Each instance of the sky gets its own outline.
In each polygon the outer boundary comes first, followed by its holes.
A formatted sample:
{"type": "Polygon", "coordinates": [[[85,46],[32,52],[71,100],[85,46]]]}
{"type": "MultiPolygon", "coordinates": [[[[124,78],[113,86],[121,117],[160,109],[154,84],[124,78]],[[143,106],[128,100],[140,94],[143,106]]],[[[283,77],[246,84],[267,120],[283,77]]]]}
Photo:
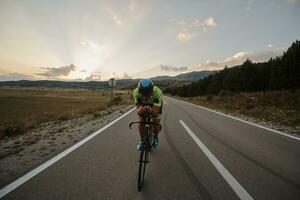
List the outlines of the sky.
{"type": "Polygon", "coordinates": [[[13,80],[73,80],[77,81],[100,80],[106,80],[110,78],[146,78],[161,75],[175,75],[192,71],[213,70],[223,69],[225,65],[229,67],[241,64],[248,58],[255,62],[261,62],[280,55],[295,41],[300,39],[300,0],[206,0],[112,0],[0,0],[0,81],[13,80]]]}

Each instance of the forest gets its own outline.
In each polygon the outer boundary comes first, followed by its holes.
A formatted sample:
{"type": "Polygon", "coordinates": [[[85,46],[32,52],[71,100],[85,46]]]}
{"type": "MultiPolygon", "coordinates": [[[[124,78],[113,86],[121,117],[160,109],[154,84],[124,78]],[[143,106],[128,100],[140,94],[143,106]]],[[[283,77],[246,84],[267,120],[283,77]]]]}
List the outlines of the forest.
{"type": "Polygon", "coordinates": [[[269,91],[276,90],[285,90],[294,91],[300,88],[300,41],[296,40],[287,50],[283,55],[272,58],[265,62],[255,63],[248,59],[242,64],[238,66],[230,67],[224,66],[226,67],[222,70],[205,78],[190,83],[190,84],[179,87],[173,87],[167,88],[165,92],[175,95],[186,97],[188,97],[219,94],[221,92],[232,92],[236,93],[243,92],[269,91]]]}

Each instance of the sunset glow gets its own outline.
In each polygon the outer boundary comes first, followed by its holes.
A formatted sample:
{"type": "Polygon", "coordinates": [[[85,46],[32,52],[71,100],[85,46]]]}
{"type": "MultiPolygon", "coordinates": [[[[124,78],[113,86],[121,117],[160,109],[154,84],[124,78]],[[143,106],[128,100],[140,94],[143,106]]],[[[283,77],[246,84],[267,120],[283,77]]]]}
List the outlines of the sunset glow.
{"type": "Polygon", "coordinates": [[[281,54],[300,34],[298,23],[300,16],[300,3],[296,1],[238,1],[228,1],[224,2],[214,1],[148,1],[144,0],[112,1],[107,0],[71,1],[66,0],[58,1],[33,1],[1,0],[0,5],[0,81],[7,80],[34,79],[73,80],[106,80],[112,77],[123,78],[129,78],[148,77],[160,75],[174,75],[191,71],[221,69],[226,65],[230,66],[239,64],[249,57],[256,61],[262,61],[281,54]],[[265,17],[263,10],[270,10],[270,17],[265,17]],[[71,64],[76,67],[68,68],[71,64]]]}

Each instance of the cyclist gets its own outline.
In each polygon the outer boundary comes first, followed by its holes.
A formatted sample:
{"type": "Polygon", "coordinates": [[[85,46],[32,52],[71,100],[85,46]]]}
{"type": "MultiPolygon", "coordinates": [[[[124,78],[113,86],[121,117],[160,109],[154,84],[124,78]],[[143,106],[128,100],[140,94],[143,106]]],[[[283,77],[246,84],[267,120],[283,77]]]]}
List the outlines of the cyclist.
{"type": "MultiPolygon", "coordinates": [[[[149,79],[143,79],[139,81],[138,86],[137,88],[133,90],[133,96],[139,120],[141,122],[143,121],[143,117],[142,117],[144,112],[148,112],[151,113],[152,117],[152,122],[157,123],[159,124],[160,122],[162,110],[162,102],[163,94],[161,90],[156,86],[154,86],[152,81],[149,79]]],[[[154,140],[152,146],[156,149],[159,145],[158,135],[160,131],[160,126],[156,125],[153,125],[154,140]]],[[[142,138],[144,137],[145,133],[145,127],[143,124],[139,124],[138,127],[141,139],[138,144],[137,149],[140,150],[142,149],[144,144],[143,143],[142,138]]]]}

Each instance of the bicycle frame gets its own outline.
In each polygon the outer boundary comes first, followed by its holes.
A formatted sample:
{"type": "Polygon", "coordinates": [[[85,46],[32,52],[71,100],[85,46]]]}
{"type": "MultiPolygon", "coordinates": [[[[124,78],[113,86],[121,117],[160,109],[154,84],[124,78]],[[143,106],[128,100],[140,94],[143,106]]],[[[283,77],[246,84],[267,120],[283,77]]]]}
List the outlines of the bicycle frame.
{"type": "Polygon", "coordinates": [[[143,117],[143,121],[141,122],[131,122],[129,125],[130,130],[133,124],[144,124],[145,126],[146,131],[143,140],[144,144],[144,148],[141,149],[140,154],[139,162],[138,181],[138,191],[141,191],[144,180],[145,172],[146,168],[146,164],[149,163],[149,152],[151,151],[152,147],[153,135],[151,132],[151,125],[155,125],[160,127],[161,130],[161,126],[159,123],[151,122],[151,118],[152,118],[151,114],[147,113],[145,113],[143,117]]]}

